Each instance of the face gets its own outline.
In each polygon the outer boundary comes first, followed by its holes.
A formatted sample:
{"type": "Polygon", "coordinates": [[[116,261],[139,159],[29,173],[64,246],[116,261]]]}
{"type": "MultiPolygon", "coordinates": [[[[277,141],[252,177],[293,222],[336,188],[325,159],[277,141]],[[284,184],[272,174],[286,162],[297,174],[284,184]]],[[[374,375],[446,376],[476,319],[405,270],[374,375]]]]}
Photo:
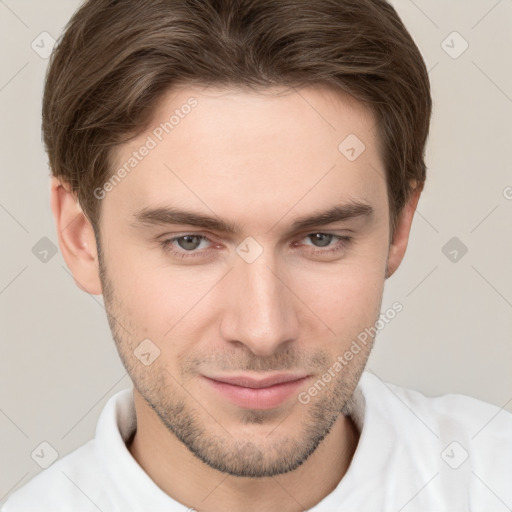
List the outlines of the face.
{"type": "Polygon", "coordinates": [[[375,119],[362,105],[326,88],[305,88],[301,90],[269,89],[261,92],[191,87],[173,90],[162,101],[147,131],[116,151],[114,169],[131,169],[103,188],[100,226],[102,287],[109,320],[120,356],[140,396],[164,425],[198,457],[213,468],[238,476],[270,476],[291,471],[307,460],[334,425],[355,388],[371,349],[371,340],[339,370],[335,363],[362,331],[374,325],[379,316],[389,248],[389,210],[384,169],[378,147],[375,119]],[[331,380],[309,392],[330,368],[331,380]]]}

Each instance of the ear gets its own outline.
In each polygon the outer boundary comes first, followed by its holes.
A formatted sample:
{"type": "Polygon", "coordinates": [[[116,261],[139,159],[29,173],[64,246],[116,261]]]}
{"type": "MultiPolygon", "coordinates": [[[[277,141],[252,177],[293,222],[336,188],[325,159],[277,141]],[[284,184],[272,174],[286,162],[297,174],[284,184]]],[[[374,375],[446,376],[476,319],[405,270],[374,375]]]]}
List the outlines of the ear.
{"type": "Polygon", "coordinates": [[[423,188],[423,184],[420,186],[415,186],[407,202],[402,209],[398,216],[393,238],[389,248],[386,275],[387,278],[394,274],[401,262],[405,254],[409,238],[410,230],[414,214],[423,188]]]}
{"type": "Polygon", "coordinates": [[[99,276],[99,269],[96,242],[92,225],[83,212],[75,196],[71,191],[70,186],[57,178],[51,177],[50,193],[51,207],[56,225],[60,249],[66,263],[72,274],[76,284],[79,288],[88,293],[98,295],[102,293],[101,282],[99,276]]]}

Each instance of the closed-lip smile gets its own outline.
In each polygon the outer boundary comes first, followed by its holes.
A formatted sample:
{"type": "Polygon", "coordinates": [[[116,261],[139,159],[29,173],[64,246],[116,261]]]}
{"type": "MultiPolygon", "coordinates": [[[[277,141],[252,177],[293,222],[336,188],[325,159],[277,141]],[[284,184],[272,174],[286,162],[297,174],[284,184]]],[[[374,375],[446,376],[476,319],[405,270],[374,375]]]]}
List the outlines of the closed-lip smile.
{"type": "Polygon", "coordinates": [[[222,375],[209,376],[203,375],[205,381],[209,383],[211,387],[237,406],[245,408],[260,409],[269,409],[277,407],[287,400],[310,375],[302,373],[277,373],[260,377],[256,377],[247,374],[229,375],[230,376],[222,375]]]}

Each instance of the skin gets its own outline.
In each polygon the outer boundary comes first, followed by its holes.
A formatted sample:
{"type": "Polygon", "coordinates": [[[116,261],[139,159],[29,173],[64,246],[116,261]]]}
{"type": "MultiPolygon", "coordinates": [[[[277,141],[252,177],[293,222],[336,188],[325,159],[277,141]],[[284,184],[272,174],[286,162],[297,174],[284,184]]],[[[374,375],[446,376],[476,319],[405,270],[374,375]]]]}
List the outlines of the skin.
{"type": "Polygon", "coordinates": [[[236,90],[192,87],[173,89],[163,98],[147,131],[117,149],[114,158],[117,170],[147,139],[154,129],[192,96],[199,104],[102,200],[98,252],[93,229],[66,183],[52,178],[51,200],[63,255],[79,287],[90,294],[103,294],[109,322],[121,358],[133,382],[138,429],[126,446],[156,484],[176,500],[199,511],[300,511],[313,507],[336,487],[347,471],[360,436],[345,407],[363,371],[373,343],[369,343],[307,404],[299,403],[297,393],[307,391],[365,329],[374,325],[379,316],[385,279],[394,273],[403,259],[420,190],[414,193],[399,215],[394,236],[390,236],[389,208],[384,170],[379,149],[375,119],[367,107],[340,93],[320,86],[301,89],[236,90]],[[236,406],[206,383],[203,376],[244,374],[259,377],[280,371],[301,372],[309,376],[287,401],[265,411],[236,406]],[[190,225],[138,223],[135,213],[169,205],[238,223],[234,234],[190,225]],[[370,205],[374,213],[292,232],[295,219],[355,200],[370,205]],[[367,148],[355,161],[349,161],[337,148],[348,134],[356,134],[367,148]],[[133,354],[140,342],[148,337],[160,353],[147,367],[133,354]],[[245,261],[236,250],[250,235],[263,251],[252,263],[245,261]],[[207,240],[182,238],[162,247],[162,240],[189,234],[206,236],[207,240]],[[351,242],[343,246],[337,237],[351,236],[351,242]],[[175,253],[200,255],[178,258],[175,253]]]}

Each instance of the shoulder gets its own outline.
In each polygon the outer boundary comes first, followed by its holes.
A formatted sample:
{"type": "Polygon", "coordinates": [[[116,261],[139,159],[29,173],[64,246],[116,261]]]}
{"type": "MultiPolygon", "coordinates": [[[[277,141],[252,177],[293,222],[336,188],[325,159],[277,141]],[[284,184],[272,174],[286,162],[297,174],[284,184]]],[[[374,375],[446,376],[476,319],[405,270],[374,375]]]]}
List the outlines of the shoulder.
{"type": "Polygon", "coordinates": [[[135,466],[124,444],[124,438],[129,436],[135,427],[136,421],[131,387],[120,391],[110,397],[103,409],[98,420],[95,438],[55,462],[49,467],[38,474],[26,484],[11,495],[2,507],[0,512],[62,512],[66,511],[83,512],[96,511],[100,508],[112,510],[112,500],[122,501],[122,496],[114,498],[113,480],[119,472],[119,467],[135,466]]]}
{"type": "Polygon", "coordinates": [[[93,510],[98,511],[95,505],[98,501],[99,487],[97,483],[103,481],[102,469],[95,455],[94,440],[92,440],[60,459],[38,474],[20,489],[12,494],[2,508],[0,512],[59,512],[72,509],[77,512],[88,512],[93,510]]]}
{"type": "Polygon", "coordinates": [[[424,421],[425,425],[438,433],[455,428],[466,432],[476,439],[480,435],[489,432],[503,440],[512,441],[512,414],[502,407],[491,404],[466,395],[452,393],[439,396],[427,396],[421,392],[384,381],[372,372],[364,371],[361,380],[361,385],[366,401],[374,411],[381,413],[391,409],[397,413],[400,420],[399,424],[406,424],[424,421]]]}
{"type": "Polygon", "coordinates": [[[373,438],[387,439],[391,447],[386,462],[389,466],[392,455],[399,454],[400,466],[396,471],[402,471],[407,468],[411,475],[420,474],[416,486],[434,479],[429,485],[429,492],[441,497],[443,503],[450,499],[468,500],[474,510],[489,510],[490,505],[499,511],[503,503],[512,502],[512,414],[505,409],[462,394],[451,394],[429,397],[418,391],[386,382],[370,372],[364,372],[360,382],[362,394],[366,403],[364,421],[369,423],[373,438]]]}

